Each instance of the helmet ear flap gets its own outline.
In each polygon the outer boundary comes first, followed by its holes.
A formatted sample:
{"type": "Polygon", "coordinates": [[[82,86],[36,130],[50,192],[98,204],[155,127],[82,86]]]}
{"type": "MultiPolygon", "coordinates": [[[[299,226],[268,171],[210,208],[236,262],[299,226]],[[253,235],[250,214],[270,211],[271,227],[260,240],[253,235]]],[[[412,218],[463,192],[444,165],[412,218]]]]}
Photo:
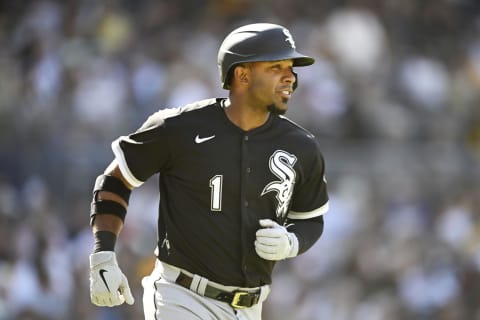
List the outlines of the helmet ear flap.
{"type": "Polygon", "coordinates": [[[232,68],[226,73],[225,78],[223,82],[223,88],[228,90],[231,89],[232,71],[233,68],[232,68]]]}
{"type": "Polygon", "coordinates": [[[295,78],[295,81],[293,85],[293,91],[295,91],[298,86],[298,77],[297,72],[296,74],[293,70],[292,72],[295,78]]]}

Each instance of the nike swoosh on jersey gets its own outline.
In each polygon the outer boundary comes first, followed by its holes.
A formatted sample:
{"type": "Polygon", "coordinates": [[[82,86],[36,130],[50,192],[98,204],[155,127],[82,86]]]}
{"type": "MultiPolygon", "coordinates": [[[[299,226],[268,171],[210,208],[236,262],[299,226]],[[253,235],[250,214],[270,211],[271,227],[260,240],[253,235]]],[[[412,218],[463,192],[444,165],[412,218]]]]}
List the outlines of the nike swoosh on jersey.
{"type": "Polygon", "coordinates": [[[199,144],[210,140],[216,137],[215,136],[215,135],[210,136],[201,138],[198,134],[195,138],[195,143],[199,144]]]}
{"type": "Polygon", "coordinates": [[[102,269],[100,270],[99,271],[100,276],[106,287],[109,292],[110,292],[110,290],[107,282],[104,276],[104,273],[109,271],[106,271],[108,270],[102,269]]]}

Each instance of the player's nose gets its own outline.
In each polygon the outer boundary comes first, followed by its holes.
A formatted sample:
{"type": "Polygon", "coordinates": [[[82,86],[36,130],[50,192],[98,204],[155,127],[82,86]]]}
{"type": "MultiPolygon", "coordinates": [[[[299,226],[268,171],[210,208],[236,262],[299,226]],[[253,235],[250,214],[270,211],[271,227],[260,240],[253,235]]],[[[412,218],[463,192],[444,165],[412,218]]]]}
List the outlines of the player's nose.
{"type": "Polygon", "coordinates": [[[292,68],[287,68],[284,73],[283,79],[283,82],[288,83],[292,85],[296,82],[296,76],[295,72],[293,72],[292,68]]]}

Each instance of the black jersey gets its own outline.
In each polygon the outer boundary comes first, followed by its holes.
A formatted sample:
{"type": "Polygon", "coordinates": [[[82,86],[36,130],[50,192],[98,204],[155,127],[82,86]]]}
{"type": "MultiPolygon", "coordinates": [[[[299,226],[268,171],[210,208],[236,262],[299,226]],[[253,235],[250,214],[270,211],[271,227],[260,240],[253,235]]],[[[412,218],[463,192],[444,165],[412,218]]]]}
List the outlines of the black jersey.
{"type": "Polygon", "coordinates": [[[224,111],[225,98],[200,101],[180,108],[161,110],[151,115],[138,131],[128,136],[122,136],[111,144],[121,171],[131,185],[138,187],[154,174],[159,173],[160,197],[158,227],[158,259],[225,285],[253,287],[271,283],[271,274],[275,262],[261,259],[254,249],[255,233],[260,227],[258,220],[268,218],[283,224],[288,219],[308,219],[320,216],[328,210],[328,199],[324,174],[324,162],[316,140],[313,135],[283,116],[271,115],[265,125],[249,131],[243,131],[229,120],[224,111]]]}

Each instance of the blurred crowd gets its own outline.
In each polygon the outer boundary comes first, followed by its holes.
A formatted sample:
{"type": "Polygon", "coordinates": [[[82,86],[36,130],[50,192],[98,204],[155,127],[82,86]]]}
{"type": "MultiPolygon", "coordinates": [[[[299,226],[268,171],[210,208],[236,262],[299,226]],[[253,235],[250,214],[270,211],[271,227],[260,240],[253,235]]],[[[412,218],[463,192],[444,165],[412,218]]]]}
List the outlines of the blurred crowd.
{"type": "Polygon", "coordinates": [[[265,304],[265,320],[480,320],[480,38],[480,3],[475,0],[262,0],[185,0],[181,1],[5,0],[0,5],[0,320],[115,319],[142,319],[140,278],[150,271],[156,238],[157,183],[154,178],[133,193],[126,225],[117,245],[119,261],[130,282],[136,301],[135,305],[101,309],[89,303],[88,256],[93,246],[89,223],[89,209],[94,179],[112,159],[111,141],[138,128],[147,115],[160,108],[175,107],[198,99],[227,95],[220,87],[216,56],[221,40],[233,29],[245,23],[264,21],[286,25],[294,36],[299,51],[316,57],[316,62],[311,68],[298,68],[299,86],[290,104],[288,116],[317,135],[326,159],[331,208],[325,217],[325,232],[317,244],[303,256],[277,264],[272,294],[265,304]]]}

